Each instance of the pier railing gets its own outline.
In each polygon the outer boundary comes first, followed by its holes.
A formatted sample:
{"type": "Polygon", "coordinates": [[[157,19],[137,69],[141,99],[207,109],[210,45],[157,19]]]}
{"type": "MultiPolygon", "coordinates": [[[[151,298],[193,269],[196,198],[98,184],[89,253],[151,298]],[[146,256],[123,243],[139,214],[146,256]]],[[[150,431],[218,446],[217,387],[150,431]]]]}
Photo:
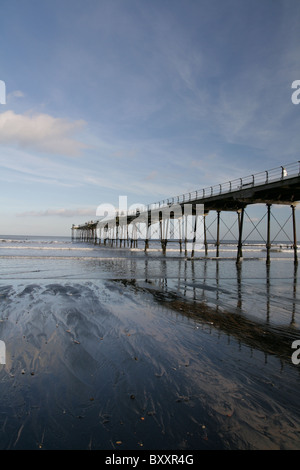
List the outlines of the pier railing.
{"type": "MultiPolygon", "coordinates": [[[[186,203],[196,201],[210,197],[216,196],[254,187],[295,177],[300,176],[300,161],[286,165],[285,167],[281,166],[254,174],[239,178],[220,184],[208,187],[173,197],[157,202],[149,204],[146,208],[148,211],[169,205],[186,203]]],[[[128,212],[128,215],[134,215],[135,211],[132,211],[132,214],[128,212]]]]}
{"type": "MultiPolygon", "coordinates": [[[[205,199],[212,197],[252,188],[293,178],[300,176],[300,161],[298,161],[293,163],[260,172],[243,177],[234,179],[227,182],[211,186],[198,190],[190,192],[149,204],[138,209],[131,210],[126,213],[122,211],[121,215],[136,216],[137,212],[145,212],[159,209],[160,208],[178,204],[178,205],[193,202],[204,203],[205,199]]],[[[94,221],[88,222],[84,225],[96,224],[100,221],[94,221]]],[[[117,211],[115,216],[118,216],[119,212],[117,211]]]]}

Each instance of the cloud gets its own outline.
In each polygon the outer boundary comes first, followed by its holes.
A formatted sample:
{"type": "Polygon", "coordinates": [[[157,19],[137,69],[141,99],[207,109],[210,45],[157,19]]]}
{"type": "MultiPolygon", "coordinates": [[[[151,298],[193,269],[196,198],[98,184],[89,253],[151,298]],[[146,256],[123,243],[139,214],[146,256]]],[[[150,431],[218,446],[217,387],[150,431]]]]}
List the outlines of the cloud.
{"type": "Polygon", "coordinates": [[[96,215],[96,207],[92,208],[83,208],[69,209],[65,208],[55,209],[47,209],[43,211],[28,211],[16,214],[17,217],[44,217],[55,216],[66,217],[83,216],[87,216],[91,217],[96,215]]]}
{"type": "Polygon", "coordinates": [[[8,99],[12,97],[13,98],[22,98],[26,95],[20,90],[17,90],[13,91],[7,95],[7,97],[8,99]]]}
{"type": "Polygon", "coordinates": [[[146,181],[150,181],[154,179],[158,176],[158,171],[154,170],[155,171],[151,171],[145,178],[146,181]]]}
{"type": "Polygon", "coordinates": [[[23,114],[17,114],[13,111],[9,110],[0,114],[0,144],[9,144],[18,145],[19,147],[48,153],[61,154],[69,156],[78,156],[83,148],[88,146],[72,137],[83,129],[86,121],[78,120],[73,122],[60,118],[55,118],[47,114],[39,114],[35,115],[23,114]]]}

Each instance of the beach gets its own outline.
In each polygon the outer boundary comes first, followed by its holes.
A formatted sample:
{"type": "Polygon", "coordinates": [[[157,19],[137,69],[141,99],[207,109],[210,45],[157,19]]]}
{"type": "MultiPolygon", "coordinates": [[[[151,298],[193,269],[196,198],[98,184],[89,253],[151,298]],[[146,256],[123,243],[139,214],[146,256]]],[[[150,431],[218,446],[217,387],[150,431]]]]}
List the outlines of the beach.
{"type": "Polygon", "coordinates": [[[6,345],[6,363],[0,366],[0,449],[180,450],[287,450],[300,448],[300,365],[292,364],[292,342],[300,339],[299,316],[300,311],[299,272],[294,266],[292,253],[283,250],[273,251],[270,266],[266,266],[263,248],[244,250],[244,259],[237,267],[232,246],[218,260],[214,256],[191,259],[170,250],[164,257],[159,250],[145,253],[143,249],[113,248],[90,244],[59,237],[0,237],[0,338],[6,345]]]}

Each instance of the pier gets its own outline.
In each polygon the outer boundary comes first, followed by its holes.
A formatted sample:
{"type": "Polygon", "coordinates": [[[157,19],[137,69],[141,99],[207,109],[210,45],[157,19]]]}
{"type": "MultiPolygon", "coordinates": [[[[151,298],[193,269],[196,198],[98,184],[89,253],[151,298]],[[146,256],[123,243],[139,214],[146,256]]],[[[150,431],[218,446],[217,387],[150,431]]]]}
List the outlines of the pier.
{"type": "MultiPolygon", "coordinates": [[[[216,216],[216,234],[214,242],[216,250],[216,258],[220,257],[220,235],[221,213],[236,212],[238,228],[236,262],[239,263],[243,258],[243,236],[246,208],[251,205],[262,204],[266,207],[266,236],[264,240],[266,251],[266,263],[270,264],[270,254],[272,246],[271,229],[272,207],[278,205],[289,206],[291,213],[287,221],[279,229],[284,232],[286,224],[291,223],[292,237],[290,247],[293,251],[294,264],[298,263],[295,207],[300,199],[300,161],[236,179],[220,184],[187,193],[127,211],[117,209],[114,215],[80,225],[72,224],[72,239],[114,246],[126,246],[132,248],[137,247],[138,242],[143,242],[145,252],[149,247],[149,240],[154,238],[160,241],[162,252],[166,253],[168,242],[179,242],[180,252],[184,251],[186,256],[188,244],[190,248],[190,256],[194,259],[196,243],[201,241],[206,257],[208,248],[207,236],[209,229],[206,223],[206,219],[209,213],[214,212],[216,216]]],[[[252,222],[254,229],[258,227],[252,222]]],[[[227,227],[230,233],[231,228],[227,227]]]]}

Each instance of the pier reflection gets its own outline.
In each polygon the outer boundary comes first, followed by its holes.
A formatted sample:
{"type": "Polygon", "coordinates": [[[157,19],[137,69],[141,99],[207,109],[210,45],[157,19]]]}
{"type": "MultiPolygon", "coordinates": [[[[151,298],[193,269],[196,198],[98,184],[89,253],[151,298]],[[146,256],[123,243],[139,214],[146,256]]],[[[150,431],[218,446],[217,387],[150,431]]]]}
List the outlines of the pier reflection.
{"type": "Polygon", "coordinates": [[[128,282],[137,289],[150,292],[156,301],[177,313],[185,316],[196,323],[208,325],[231,338],[232,337],[251,348],[264,352],[266,359],[270,355],[278,357],[280,360],[291,363],[291,344],[296,339],[300,339],[299,318],[299,310],[300,300],[297,296],[297,290],[298,278],[297,265],[289,266],[291,271],[290,275],[282,278],[277,274],[275,265],[272,271],[270,266],[257,262],[251,265],[246,263],[236,265],[229,270],[226,262],[207,260],[196,262],[192,260],[177,260],[170,263],[170,260],[160,259],[156,268],[161,275],[153,277],[153,261],[145,260],[145,275],[143,280],[121,281],[127,284],[128,282]]]}

